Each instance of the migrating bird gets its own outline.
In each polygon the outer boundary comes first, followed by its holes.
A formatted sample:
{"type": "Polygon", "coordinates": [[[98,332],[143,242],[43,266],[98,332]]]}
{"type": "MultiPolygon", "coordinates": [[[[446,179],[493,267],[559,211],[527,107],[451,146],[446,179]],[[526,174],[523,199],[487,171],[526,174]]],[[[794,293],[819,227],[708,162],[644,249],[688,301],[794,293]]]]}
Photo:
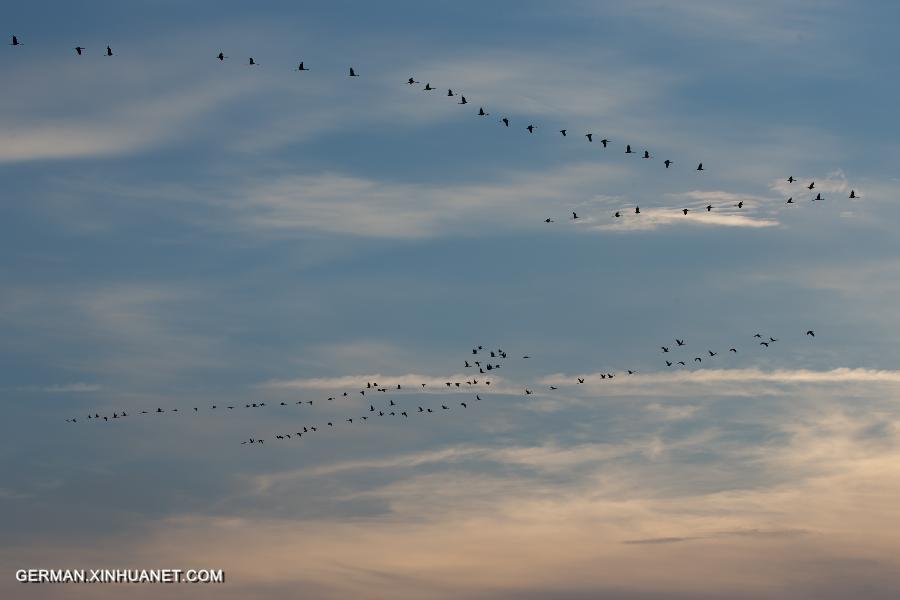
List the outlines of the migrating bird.
{"type": "Polygon", "coordinates": [[[220,51],[216,57],[218,60],[223,61],[227,58],[224,54],[224,53],[220,51]]]}
{"type": "Polygon", "coordinates": [[[609,140],[607,139],[603,139],[600,141],[604,148],[606,148],[609,142],[609,140]]]}
{"type": "Polygon", "coordinates": [[[711,212],[711,211],[713,207],[711,204],[706,206],[707,212],[711,212]]]}
{"type": "Polygon", "coordinates": [[[824,199],[821,197],[821,193],[817,193],[817,195],[814,199],[813,197],[813,201],[820,201],[824,199]]]}
{"type": "Polygon", "coordinates": [[[248,62],[248,66],[254,66],[257,64],[254,59],[255,58],[250,57],[248,62]]]}
{"type": "Polygon", "coordinates": [[[298,71],[308,71],[309,69],[304,66],[304,62],[300,62],[298,66],[297,72],[298,71]]]}
{"type": "Polygon", "coordinates": [[[669,348],[664,346],[660,346],[661,350],[665,353],[667,353],[669,352],[669,348]]]}
{"type": "Polygon", "coordinates": [[[786,201],[786,204],[792,204],[794,203],[792,197],[788,197],[790,198],[786,201]]]}
{"type": "Polygon", "coordinates": [[[686,215],[687,215],[689,211],[689,209],[685,208],[681,210],[685,216],[686,215]]]}
{"type": "Polygon", "coordinates": [[[422,89],[425,91],[432,91],[436,88],[431,87],[430,84],[431,83],[426,83],[426,86],[422,89]]]}
{"type": "Polygon", "coordinates": [[[665,168],[668,169],[673,162],[672,160],[666,159],[664,162],[665,168]]]}
{"type": "Polygon", "coordinates": [[[584,136],[589,140],[587,141],[592,142],[592,133],[588,133],[584,136]]]}
{"type": "Polygon", "coordinates": [[[561,129],[560,132],[564,138],[565,137],[567,136],[567,130],[565,129],[561,129]]]}
{"type": "Polygon", "coordinates": [[[645,150],[644,153],[643,157],[644,159],[648,159],[651,158],[649,151],[645,150]]]}
{"type": "Polygon", "coordinates": [[[815,183],[814,181],[808,185],[808,189],[810,190],[814,189],[815,183]]]}
{"type": "Polygon", "coordinates": [[[478,114],[480,116],[488,116],[489,114],[484,111],[483,107],[480,107],[478,114]]]}
{"type": "Polygon", "coordinates": [[[851,199],[855,199],[860,197],[858,196],[857,196],[854,190],[851,190],[849,197],[851,199]]]}
{"type": "Polygon", "coordinates": [[[699,163],[697,168],[695,169],[698,171],[702,171],[704,170],[702,161],[701,163],[699,163]]]}
{"type": "Polygon", "coordinates": [[[636,206],[635,209],[635,214],[640,214],[640,210],[639,206],[636,206]]]}
{"type": "Polygon", "coordinates": [[[577,220],[579,218],[576,212],[573,211],[572,213],[573,217],[573,220],[577,220]]]}
{"type": "Polygon", "coordinates": [[[729,351],[733,353],[737,353],[737,349],[735,348],[730,348],[729,351]]]}
{"type": "Polygon", "coordinates": [[[633,153],[633,151],[631,149],[630,145],[626,145],[626,149],[625,153],[628,154],[633,153]]]}
{"type": "Polygon", "coordinates": [[[460,95],[460,100],[458,103],[458,104],[463,105],[467,104],[467,101],[464,95],[460,95]]]}
{"type": "Polygon", "coordinates": [[[501,120],[501,122],[503,122],[506,127],[509,127],[509,119],[505,117],[504,116],[501,120]]]}
{"type": "Polygon", "coordinates": [[[22,45],[19,41],[16,35],[13,35],[12,38],[11,46],[17,46],[22,45]]]}
{"type": "Polygon", "coordinates": [[[528,133],[533,133],[535,126],[532,124],[531,124],[525,128],[530,132],[528,133]]]}
{"type": "Polygon", "coordinates": [[[113,56],[113,53],[110,46],[108,45],[107,44],[106,51],[106,56],[113,56]]]}
{"type": "Polygon", "coordinates": [[[349,76],[352,77],[357,77],[359,76],[355,71],[353,67],[350,67],[349,70],[349,76]]]}
{"type": "Polygon", "coordinates": [[[413,77],[409,77],[407,83],[409,85],[411,85],[419,83],[418,81],[415,81],[413,77]]]}
{"type": "Polygon", "coordinates": [[[585,381],[585,379],[583,378],[577,378],[578,385],[579,384],[583,384],[585,381]]]}
{"type": "Polygon", "coordinates": [[[84,48],[80,46],[78,46],[74,48],[78,56],[81,56],[83,52],[84,48]]]}
{"type": "Polygon", "coordinates": [[[813,330],[808,330],[806,333],[807,336],[815,337],[815,334],[813,330]]]}
{"type": "Polygon", "coordinates": [[[546,223],[550,223],[554,222],[553,219],[552,219],[548,217],[544,222],[546,223]]]}
{"type": "Polygon", "coordinates": [[[790,175],[787,179],[788,183],[792,183],[796,180],[791,176],[790,175]]]}

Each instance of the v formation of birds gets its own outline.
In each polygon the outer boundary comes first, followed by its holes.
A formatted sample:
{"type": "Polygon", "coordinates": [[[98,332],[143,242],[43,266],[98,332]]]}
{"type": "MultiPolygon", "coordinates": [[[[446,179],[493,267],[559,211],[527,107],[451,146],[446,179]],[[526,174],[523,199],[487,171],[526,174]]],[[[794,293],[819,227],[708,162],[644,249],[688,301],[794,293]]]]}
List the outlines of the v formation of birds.
{"type": "MultiPolygon", "coordinates": [[[[684,217],[692,213],[709,213],[721,207],[709,203],[704,205],[677,209],[684,217]]],[[[640,206],[634,206],[614,211],[612,217],[616,219],[621,219],[628,215],[641,215],[640,206]]],[[[650,160],[655,157],[646,149],[639,151],[633,150],[631,144],[625,144],[624,154],[629,155],[640,155],[642,159],[650,160]]],[[[458,105],[470,104],[465,95],[449,88],[445,96],[455,99],[458,105]]],[[[534,134],[540,127],[530,122],[522,129],[530,134],[534,134]]],[[[349,66],[347,72],[347,76],[357,78],[362,76],[355,67],[349,66]]],[[[86,48],[79,45],[72,48],[77,56],[86,56],[86,48]]],[[[511,124],[510,117],[502,116],[497,122],[508,129],[511,124]]],[[[481,105],[475,115],[482,118],[492,115],[481,105]]],[[[301,60],[294,71],[303,72],[312,70],[301,60]]],[[[440,91],[427,80],[422,90],[426,92],[440,91]]],[[[12,35],[10,46],[19,47],[23,45],[18,36],[12,35]]],[[[223,62],[230,57],[220,50],[213,59],[223,62]]],[[[662,163],[667,171],[677,163],[667,157],[662,163]]],[[[409,86],[419,86],[422,82],[410,76],[405,83],[409,86]]],[[[604,137],[597,141],[605,149],[610,148],[611,140],[604,137]]],[[[582,136],[590,143],[594,142],[595,133],[586,131],[582,136]]],[[[104,51],[100,52],[107,57],[114,57],[113,49],[107,44],[104,51]]],[[[251,67],[261,66],[254,58],[249,56],[245,65],[251,67]]],[[[744,209],[745,201],[728,204],[728,208],[744,209]]],[[[706,171],[704,164],[701,160],[693,170],[699,172],[706,171]]],[[[826,199],[817,191],[810,201],[822,201],[826,199]]],[[[557,131],[563,137],[569,137],[570,130],[566,127],[557,131]]],[[[573,210],[570,221],[578,221],[582,216],[573,210]]],[[[813,191],[816,183],[812,181],[804,187],[809,191],[813,191]]],[[[848,197],[852,199],[862,198],[852,189],[848,197]]],[[[786,206],[796,204],[792,195],[785,201],[786,206]]],[[[787,181],[792,184],[797,181],[793,176],[788,176],[787,181]]],[[[555,219],[547,217],[544,223],[554,223],[555,219]]]]}
{"type": "MultiPolygon", "coordinates": [[[[388,404],[370,402],[362,415],[347,417],[337,423],[333,419],[322,424],[301,426],[300,430],[270,435],[269,440],[285,440],[299,438],[324,428],[333,428],[341,424],[365,423],[371,417],[397,417],[408,419],[411,415],[425,415],[439,411],[452,410],[449,405],[442,403],[439,408],[426,407],[415,403],[402,407],[391,397],[388,404]]],[[[699,356],[673,356],[672,352],[687,346],[684,340],[676,339],[674,344],[659,346],[667,368],[701,367],[704,362],[720,359],[720,355],[737,355],[739,349],[731,346],[723,351],[708,349],[698,352],[699,356]]],[[[477,369],[479,375],[487,375],[501,368],[508,354],[501,350],[486,350],[480,345],[471,350],[474,357],[464,361],[466,369],[477,369]],[[482,357],[482,353],[489,353],[486,361],[482,357]]],[[[449,391],[478,389],[473,402],[480,402],[491,384],[489,379],[473,377],[464,381],[448,381],[442,390],[449,391]]],[[[179,408],[157,408],[130,414],[124,410],[101,415],[98,411],[89,414],[83,420],[111,422],[137,415],[179,413],[179,408]]],[[[403,389],[400,384],[382,386],[368,381],[366,387],[356,391],[361,398],[367,393],[395,393],[403,389]]],[[[754,338],[760,348],[768,348],[778,342],[778,338],[756,334],[754,338]]],[[[645,160],[651,160],[655,157],[646,149],[636,152],[630,144],[625,144],[624,154],[639,155],[645,160]]],[[[447,89],[446,96],[463,106],[470,103],[464,94],[455,91],[447,89]]],[[[816,196],[810,198],[812,202],[825,200],[820,191],[815,193],[815,181],[801,184],[806,191],[816,196]]],[[[627,214],[641,215],[640,206],[618,210],[611,215],[618,220],[627,214]]],[[[709,204],[696,208],[683,208],[678,211],[686,216],[693,211],[710,213],[717,207],[709,204]]],[[[618,375],[636,375],[636,370],[628,369],[621,373],[609,372],[598,374],[601,380],[612,380],[618,375]]],[[[263,445],[267,437],[250,437],[240,444],[263,445]]],[[[212,405],[203,410],[235,410],[239,405],[212,405]]],[[[246,409],[273,406],[264,402],[248,402],[242,406],[246,409]]],[[[530,121],[522,130],[533,136],[539,127],[530,121]]],[[[87,55],[87,48],[78,45],[73,47],[74,55],[81,57],[87,55]]],[[[501,116],[497,122],[504,128],[510,128],[512,122],[508,116],[501,116]]],[[[111,46],[107,45],[99,53],[106,57],[116,56],[111,46]]],[[[596,141],[605,150],[613,143],[610,139],[603,137],[596,141]]],[[[594,143],[595,133],[587,131],[581,135],[589,144],[594,143]]],[[[16,48],[24,45],[17,35],[12,35],[10,45],[16,48]]],[[[300,72],[312,71],[303,60],[293,70],[300,72]]],[[[348,77],[358,78],[362,75],[352,65],[347,72],[348,77]]],[[[667,158],[661,162],[666,170],[674,167],[675,161],[667,158]]],[[[421,89],[426,92],[440,91],[427,81],[421,89]]],[[[482,118],[492,115],[480,105],[476,115],[482,118]]],[[[223,51],[213,57],[222,63],[229,58],[223,51]]],[[[183,413],[200,413],[200,406],[180,410],[183,413]]],[[[575,377],[573,385],[586,384],[587,377],[575,377]]],[[[405,82],[408,86],[422,85],[413,76],[405,82]]],[[[248,57],[246,66],[256,67],[260,64],[252,57],[248,57]]],[[[562,128],[557,131],[564,138],[570,137],[570,129],[562,128]]],[[[295,404],[312,406],[315,400],[298,400],[295,404]]],[[[536,390],[526,386],[523,391],[526,396],[534,395],[536,390]]],[[[706,170],[702,161],[693,169],[698,173],[706,170]]],[[[543,393],[551,393],[559,388],[551,384],[543,393]]],[[[573,210],[571,220],[576,221],[583,217],[573,210]]],[[[854,190],[850,190],[849,199],[861,198],[854,190]]],[[[792,175],[785,180],[790,184],[799,183],[792,175]]],[[[462,409],[469,408],[469,403],[462,401],[457,404],[462,409]]],[[[739,201],[732,206],[742,210],[745,202],[739,201]]],[[[421,383],[419,389],[413,391],[424,392],[428,383],[421,383]]],[[[70,417],[66,422],[77,423],[79,417],[70,417]]],[[[814,331],[808,329],[805,336],[815,337],[814,331]]],[[[349,398],[349,392],[343,391],[339,397],[349,398]]],[[[552,217],[546,217],[545,223],[556,222],[552,217]]],[[[784,204],[795,204],[792,196],[784,204]]],[[[333,401],[337,398],[331,395],[326,401],[333,401]]],[[[283,400],[277,406],[289,406],[283,400]]]]}

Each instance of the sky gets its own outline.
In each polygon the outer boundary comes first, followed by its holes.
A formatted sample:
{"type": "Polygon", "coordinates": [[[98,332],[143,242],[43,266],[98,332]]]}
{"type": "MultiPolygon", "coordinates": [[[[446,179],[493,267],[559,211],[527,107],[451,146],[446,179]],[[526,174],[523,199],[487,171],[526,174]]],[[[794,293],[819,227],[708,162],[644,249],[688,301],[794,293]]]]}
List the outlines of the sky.
{"type": "Polygon", "coordinates": [[[0,116],[0,596],[14,598],[119,598],[122,585],[22,585],[13,576],[21,568],[212,568],[226,571],[225,585],[131,585],[135,598],[481,598],[675,600],[690,598],[896,598],[900,585],[897,497],[900,492],[900,256],[896,54],[897,3],[832,1],[426,2],[34,2],[3,6],[0,116]],[[477,376],[463,365],[477,345],[510,353],[489,386],[442,387],[477,376]],[[371,404],[390,399],[405,408],[432,407],[436,413],[359,421],[371,404]],[[369,381],[404,387],[374,398],[355,393],[369,381]],[[132,416],[108,424],[84,417],[124,410],[132,416]],[[312,425],[320,430],[288,441],[273,436],[312,425]],[[779,340],[764,349],[753,334],[779,340]]]}

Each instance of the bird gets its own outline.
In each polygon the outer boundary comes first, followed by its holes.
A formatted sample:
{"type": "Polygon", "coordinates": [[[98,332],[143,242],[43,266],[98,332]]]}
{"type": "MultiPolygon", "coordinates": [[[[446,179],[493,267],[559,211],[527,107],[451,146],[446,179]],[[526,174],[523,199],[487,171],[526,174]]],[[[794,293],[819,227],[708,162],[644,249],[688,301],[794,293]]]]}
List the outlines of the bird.
{"type": "Polygon", "coordinates": [[[666,159],[664,162],[665,168],[668,169],[673,162],[672,160],[666,159]]]}
{"type": "Polygon", "coordinates": [[[707,212],[711,212],[713,206],[710,204],[706,206],[706,208],[707,212]]]}
{"type": "Polygon", "coordinates": [[[669,347],[662,346],[660,347],[663,353],[668,353],[669,351],[669,347]]]}
{"type": "Polygon", "coordinates": [[[779,341],[776,338],[770,337],[769,336],[769,341],[773,343],[779,341]]]}
{"type": "Polygon", "coordinates": [[[762,341],[764,342],[760,342],[760,345],[762,345],[766,347],[769,347],[769,342],[768,342],[762,341]]]}
{"type": "Polygon", "coordinates": [[[635,209],[635,214],[640,214],[640,210],[639,206],[636,206],[635,209]]]}
{"type": "Polygon", "coordinates": [[[821,193],[817,193],[817,196],[812,200],[815,201],[820,201],[824,199],[821,197],[821,193]]]}
{"type": "Polygon", "coordinates": [[[467,104],[467,101],[464,95],[460,95],[460,100],[458,103],[458,104],[463,105],[467,104]]]}
{"type": "Polygon", "coordinates": [[[614,217],[618,218],[622,216],[621,215],[619,211],[617,211],[614,213],[614,217]]]}
{"type": "Polygon", "coordinates": [[[223,61],[227,58],[224,54],[224,53],[220,51],[217,55],[216,58],[221,61],[223,61]]]}
{"type": "Polygon", "coordinates": [[[452,90],[453,89],[448,89],[447,97],[454,97],[455,95],[452,90]]]}
{"type": "Polygon", "coordinates": [[[529,132],[529,133],[533,133],[535,127],[533,124],[529,124],[526,128],[529,132]]]}
{"type": "Polygon", "coordinates": [[[576,212],[573,211],[572,213],[573,217],[573,220],[577,220],[579,218],[576,212]]]}
{"type": "Polygon", "coordinates": [[[813,330],[808,330],[806,333],[806,335],[811,337],[815,337],[815,334],[813,330]]]}
{"type": "Polygon", "coordinates": [[[628,154],[633,153],[633,152],[630,145],[626,145],[626,148],[625,153],[628,154]]]}
{"type": "Polygon", "coordinates": [[[606,139],[599,140],[605,149],[607,147],[609,142],[611,142],[607,139],[606,139]]]}
{"type": "Polygon", "coordinates": [[[84,48],[80,46],[78,46],[73,49],[75,50],[77,55],[80,56],[81,56],[84,50],[84,48]]]}
{"type": "Polygon", "coordinates": [[[681,340],[676,338],[676,340],[675,340],[678,346],[684,346],[685,344],[684,340],[681,340]]]}
{"type": "Polygon", "coordinates": [[[544,222],[546,223],[550,223],[554,222],[553,219],[552,219],[548,217],[544,222]]]}
{"type": "Polygon", "coordinates": [[[855,199],[860,197],[856,195],[855,190],[851,190],[850,193],[849,198],[851,199],[855,199]]]}
{"type": "Polygon", "coordinates": [[[579,384],[583,384],[585,381],[585,379],[583,378],[577,378],[578,385],[579,384]]]}
{"type": "Polygon", "coordinates": [[[560,132],[564,138],[565,137],[567,136],[567,130],[565,129],[561,129],[560,132]]]}
{"type": "Polygon", "coordinates": [[[414,80],[414,78],[413,77],[409,77],[406,84],[411,85],[419,83],[418,81],[414,80]]]}
{"type": "Polygon", "coordinates": [[[702,358],[700,357],[695,357],[694,360],[696,362],[702,362],[702,358]]]}
{"type": "Polygon", "coordinates": [[[791,176],[790,175],[787,179],[788,183],[792,183],[796,180],[791,176]]]}
{"type": "Polygon", "coordinates": [[[815,183],[813,180],[807,187],[810,190],[814,189],[815,183]]]}
{"type": "Polygon", "coordinates": [[[501,120],[501,122],[503,122],[506,127],[509,127],[509,119],[505,117],[504,116],[501,120]]]}
{"type": "Polygon", "coordinates": [[[257,64],[254,59],[255,58],[250,57],[248,62],[248,66],[254,66],[257,64]]]}
{"type": "Polygon", "coordinates": [[[685,208],[681,210],[685,216],[686,215],[687,215],[689,211],[689,209],[685,208]]]}
{"type": "Polygon", "coordinates": [[[789,197],[787,201],[786,200],[786,204],[792,204],[794,203],[792,197],[789,197]]]}
{"type": "Polygon", "coordinates": [[[483,107],[480,107],[478,114],[480,116],[488,116],[489,114],[484,111],[483,107]]]}
{"type": "Polygon", "coordinates": [[[431,87],[430,84],[431,83],[426,83],[426,86],[422,89],[425,91],[432,91],[436,88],[431,87]]]}
{"type": "Polygon", "coordinates": [[[760,338],[762,337],[760,333],[757,333],[752,337],[756,338],[760,338]]]}
{"type": "Polygon", "coordinates": [[[670,367],[671,367],[673,363],[667,360],[665,361],[667,366],[670,367]]]}
{"type": "Polygon", "coordinates": [[[744,203],[743,201],[739,201],[735,206],[739,208],[742,208],[744,203]]]}
{"type": "Polygon", "coordinates": [[[526,388],[525,391],[526,395],[530,395],[533,394],[533,391],[526,388]]]}
{"type": "Polygon", "coordinates": [[[108,45],[107,44],[106,51],[106,56],[113,56],[113,53],[110,46],[108,45]]]}
{"type": "Polygon", "coordinates": [[[704,170],[702,161],[701,163],[699,163],[696,169],[698,171],[702,171],[704,170]]]}
{"type": "Polygon", "coordinates": [[[13,35],[12,37],[11,46],[16,46],[23,45],[19,41],[16,35],[13,35]]]}
{"type": "Polygon", "coordinates": [[[309,69],[304,66],[304,62],[301,61],[298,66],[297,72],[298,71],[308,71],[309,69]]]}
{"type": "Polygon", "coordinates": [[[585,136],[589,142],[592,142],[592,138],[593,134],[591,133],[586,133],[585,136]]]}
{"type": "Polygon", "coordinates": [[[349,71],[349,76],[352,77],[357,77],[360,76],[356,73],[354,68],[350,66],[349,71]]]}
{"type": "Polygon", "coordinates": [[[708,350],[709,356],[712,357],[716,356],[717,354],[717,353],[710,350],[708,350]]]}
{"type": "Polygon", "coordinates": [[[729,351],[733,353],[737,353],[737,349],[735,348],[730,348],[729,351]]]}
{"type": "Polygon", "coordinates": [[[651,158],[649,151],[645,150],[643,156],[644,159],[648,159],[651,158]]]}

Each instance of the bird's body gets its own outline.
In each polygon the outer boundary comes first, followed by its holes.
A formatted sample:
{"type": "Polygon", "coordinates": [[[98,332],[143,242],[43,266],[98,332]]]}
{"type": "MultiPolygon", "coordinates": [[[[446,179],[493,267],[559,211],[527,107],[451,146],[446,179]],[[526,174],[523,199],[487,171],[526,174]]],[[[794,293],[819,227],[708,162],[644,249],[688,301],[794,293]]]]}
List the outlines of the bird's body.
{"type": "Polygon", "coordinates": [[[350,67],[349,70],[349,76],[352,77],[357,77],[360,75],[358,75],[353,67],[350,67]]]}

